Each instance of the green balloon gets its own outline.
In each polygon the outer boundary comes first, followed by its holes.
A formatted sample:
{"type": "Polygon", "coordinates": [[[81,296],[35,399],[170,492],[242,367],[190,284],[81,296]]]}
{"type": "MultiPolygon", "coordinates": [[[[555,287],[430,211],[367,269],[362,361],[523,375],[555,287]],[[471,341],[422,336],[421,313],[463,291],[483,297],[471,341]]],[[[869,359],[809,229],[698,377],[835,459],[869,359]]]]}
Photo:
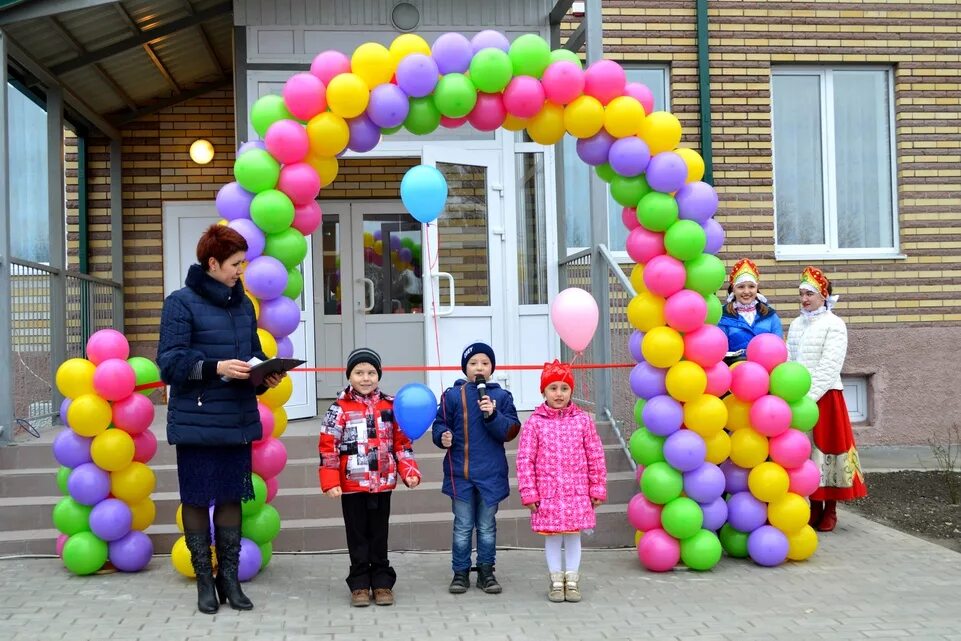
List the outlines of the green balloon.
{"type": "Polygon", "coordinates": [[[562,48],[551,51],[550,58],[550,62],[552,63],[560,61],[566,61],[573,62],[583,69],[583,64],[578,55],[575,53],[567,49],[562,48]]]}
{"type": "Polygon", "coordinates": [[[471,80],[477,90],[487,93],[497,93],[504,90],[512,78],[513,68],[511,59],[506,52],[495,48],[485,48],[475,54],[470,63],[469,71],[471,80]]]}
{"type": "Polygon", "coordinates": [[[436,107],[442,115],[451,118],[461,118],[468,115],[477,103],[477,91],[470,79],[463,74],[457,73],[451,73],[442,76],[433,93],[433,100],[436,107]]]}
{"type": "Polygon", "coordinates": [[[653,503],[664,505],[679,497],[683,490],[683,475],[666,462],[655,462],[646,466],[642,475],[640,487],[642,492],[647,499],[653,503]]]}
{"type": "Polygon", "coordinates": [[[71,571],[78,575],[89,575],[103,567],[108,557],[108,544],[99,538],[91,532],[80,532],[69,537],[63,547],[62,558],[65,566],[71,571]]]}
{"type": "Polygon", "coordinates": [[[252,200],[250,207],[250,213],[252,221],[266,234],[277,234],[289,228],[295,217],[295,207],[287,195],[280,191],[271,189],[256,194],[252,200]]]}
{"type": "Polygon", "coordinates": [[[684,564],[691,569],[699,571],[710,570],[718,563],[722,555],[722,545],[715,534],[708,530],[701,529],[691,537],[681,540],[680,544],[681,550],[681,559],[684,564]]]}
{"type": "Polygon", "coordinates": [[[644,408],[646,404],[646,400],[642,398],[638,398],[635,403],[634,408],[634,416],[635,424],[640,427],[644,425],[643,420],[642,413],[644,408]]]}
{"type": "Polygon", "coordinates": [[[71,536],[81,532],[89,531],[89,517],[92,507],[80,504],[71,497],[67,496],[57,503],[53,509],[52,518],[54,526],[62,533],[71,536]]]}
{"type": "Polygon", "coordinates": [[[256,194],[268,190],[272,190],[278,182],[280,171],[280,164],[267,151],[259,149],[251,149],[238,156],[234,164],[234,174],[237,181],[245,190],[256,194]]]}
{"type": "Polygon", "coordinates": [[[608,163],[604,163],[595,167],[595,172],[600,179],[606,183],[610,184],[617,175],[608,163]]]}
{"type": "Polygon", "coordinates": [[[805,366],[796,362],[786,362],[777,366],[772,370],[770,378],[770,393],[780,397],[789,403],[793,403],[801,399],[810,391],[811,383],[811,374],[805,366]]]}
{"type": "Polygon", "coordinates": [[[719,531],[720,542],[724,550],[729,556],[737,558],[748,558],[748,550],[747,543],[749,535],[734,528],[729,524],[725,523],[719,531]]]}
{"type": "Polygon", "coordinates": [[[261,571],[266,568],[269,564],[272,558],[272,542],[268,542],[260,545],[259,546],[262,556],[261,571]]]}
{"type": "Polygon", "coordinates": [[[403,125],[396,125],[398,126],[388,128],[384,128],[381,130],[383,135],[391,135],[396,133],[402,129],[403,125]]]}
{"type": "Polygon", "coordinates": [[[262,139],[271,125],[280,120],[289,119],[297,120],[287,109],[284,100],[281,96],[272,94],[263,96],[254,103],[251,109],[250,119],[256,131],[262,139]]]}
{"type": "Polygon", "coordinates": [[[678,497],[667,503],[662,510],[661,519],[663,529],[674,538],[681,540],[694,536],[701,528],[703,524],[703,513],[699,505],[691,499],[686,497],[678,497]]]}
{"type": "Polygon", "coordinates": [[[635,204],[626,206],[636,206],[638,219],[642,226],[651,231],[662,232],[667,230],[678,221],[678,204],[672,195],[653,191],[649,188],[635,204]]]}
{"type": "Polygon", "coordinates": [[[289,227],[280,232],[267,234],[263,255],[271,256],[281,261],[288,270],[292,270],[306,258],[308,248],[306,239],[302,233],[293,227],[289,227]]]}
{"type": "Polygon", "coordinates": [[[510,46],[508,55],[511,61],[514,76],[523,75],[540,78],[551,60],[551,50],[547,42],[539,36],[534,34],[526,34],[517,38],[510,46]]]}
{"type": "Polygon", "coordinates": [[[610,182],[611,188],[611,194],[615,201],[625,207],[637,207],[639,202],[649,194],[651,190],[644,176],[627,177],[616,174],[610,182]]]}
{"type": "Polygon", "coordinates": [[[634,461],[638,464],[647,467],[656,463],[665,461],[663,453],[663,444],[666,438],[652,433],[644,427],[639,427],[632,434],[629,440],[629,448],[634,461]]]}
{"type": "Polygon", "coordinates": [[[62,495],[67,496],[69,493],[67,482],[73,469],[62,465],[57,472],[56,479],[58,487],[62,495]]]}
{"type": "Polygon", "coordinates": [[[707,314],[705,322],[711,325],[717,325],[722,317],[723,311],[723,307],[717,296],[712,293],[704,297],[707,303],[707,314]]]}
{"type": "Polygon", "coordinates": [[[251,480],[254,492],[254,498],[247,500],[242,503],[242,513],[245,520],[259,512],[266,502],[267,492],[267,487],[265,482],[261,476],[255,473],[251,473],[251,480]]]}
{"type": "Polygon", "coordinates": [[[806,395],[800,399],[794,402],[789,404],[792,411],[792,418],[790,427],[805,432],[810,431],[817,424],[819,416],[819,409],[816,402],[806,395]]]}
{"type": "Polygon", "coordinates": [[[677,259],[683,261],[691,260],[703,253],[706,245],[706,234],[704,228],[696,222],[691,220],[678,220],[665,231],[664,242],[667,253],[677,259]]]}
{"type": "MultiPolygon", "coordinates": [[[[153,361],[144,357],[135,356],[126,360],[135,372],[135,381],[137,386],[159,382],[161,380],[159,368],[153,361]]],[[[140,391],[143,395],[149,395],[159,388],[151,388],[140,391]]]]}
{"type": "Polygon", "coordinates": [[[280,530],[281,526],[281,520],[279,514],[275,508],[269,504],[265,504],[252,515],[248,518],[244,518],[242,522],[242,536],[252,540],[258,545],[270,542],[276,537],[280,530]]]}
{"type": "Polygon", "coordinates": [[[303,290],[304,282],[302,273],[297,268],[291,268],[288,272],[288,277],[287,286],[282,293],[282,295],[296,301],[300,296],[303,290]]]}
{"type": "Polygon", "coordinates": [[[706,297],[714,295],[724,282],[727,276],[723,263],[716,256],[709,254],[702,254],[685,263],[686,275],[685,288],[696,291],[706,297]]]}
{"type": "Polygon", "coordinates": [[[410,107],[408,115],[403,124],[408,131],[416,135],[426,135],[433,132],[440,124],[441,115],[430,96],[421,98],[414,98],[410,100],[410,107]]]}
{"type": "Polygon", "coordinates": [[[413,252],[416,245],[412,238],[407,237],[401,238],[401,246],[409,249],[413,252]]]}

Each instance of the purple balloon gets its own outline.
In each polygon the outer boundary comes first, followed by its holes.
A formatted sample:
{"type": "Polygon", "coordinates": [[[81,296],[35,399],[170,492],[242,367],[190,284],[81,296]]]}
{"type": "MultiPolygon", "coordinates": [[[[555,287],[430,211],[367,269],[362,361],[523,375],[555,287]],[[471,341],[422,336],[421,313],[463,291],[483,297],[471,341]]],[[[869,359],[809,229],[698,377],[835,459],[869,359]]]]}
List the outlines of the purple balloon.
{"type": "MultiPolygon", "coordinates": [[[[640,363],[644,361],[643,355],[641,350],[641,346],[644,334],[638,330],[635,330],[630,336],[628,345],[630,353],[635,362],[640,363]]],[[[666,393],[664,390],[658,393],[661,394],[666,393]]]]}
{"type": "Polygon", "coordinates": [[[61,404],[59,412],[59,417],[63,425],[67,425],[67,412],[71,402],[71,399],[68,398],[64,398],[61,404]]]}
{"type": "Polygon", "coordinates": [[[381,133],[380,128],[365,115],[361,115],[348,121],[349,129],[349,137],[348,148],[356,152],[362,153],[374,149],[380,141],[381,137],[381,133]]]}
{"type": "Polygon", "coordinates": [[[431,49],[432,57],[436,63],[439,73],[443,74],[454,73],[463,73],[468,70],[473,54],[471,43],[464,35],[454,32],[449,32],[438,37],[431,49]]]}
{"type": "Polygon", "coordinates": [[[396,73],[397,85],[409,96],[418,98],[427,96],[433,91],[439,80],[438,66],[431,57],[423,54],[414,53],[408,55],[402,59],[397,68],[396,73]]]}
{"type": "Polygon", "coordinates": [[[608,162],[609,154],[615,139],[603,129],[592,137],[577,140],[576,148],[577,154],[582,161],[591,166],[596,166],[608,162]]]}
{"type": "Polygon", "coordinates": [[[293,344],[288,335],[277,339],[277,356],[281,358],[292,358],[294,351],[293,344]]]}
{"type": "Polygon", "coordinates": [[[110,494],[110,474],[91,461],[77,466],[70,474],[67,481],[68,492],[75,501],[84,505],[93,506],[104,500],[110,494]]]}
{"type": "Polygon", "coordinates": [[[407,117],[409,112],[409,103],[407,95],[397,85],[386,83],[377,86],[371,92],[367,111],[367,115],[373,123],[382,128],[391,128],[401,125],[407,117]]]}
{"type": "Polygon", "coordinates": [[[685,181],[687,177],[687,167],[682,157],[674,152],[666,151],[657,154],[651,158],[646,171],[647,182],[651,188],[657,191],[667,193],[676,191],[685,185],[685,181]]]}
{"type": "Polygon", "coordinates": [[[510,43],[505,35],[495,30],[484,30],[475,35],[471,40],[472,53],[475,54],[486,48],[495,48],[500,49],[505,52],[508,52],[510,48],[510,43]]]}
{"type": "Polygon", "coordinates": [[[735,493],[728,498],[728,521],[733,528],[743,532],[752,532],[765,524],[767,517],[766,505],[753,496],[749,491],[735,493]]]}
{"type": "Polygon", "coordinates": [[[751,470],[740,467],[729,460],[721,463],[720,468],[725,478],[725,492],[732,494],[740,492],[744,492],[748,490],[748,477],[751,470]]]}
{"type": "Polygon", "coordinates": [[[651,161],[649,146],[641,139],[635,136],[615,140],[610,148],[608,157],[611,168],[617,173],[626,177],[635,177],[647,170],[651,161]]]}
{"type": "Polygon", "coordinates": [[[262,553],[259,547],[251,540],[246,538],[242,538],[238,571],[238,579],[241,581],[248,581],[258,574],[262,563],[262,553]]]}
{"type": "Polygon", "coordinates": [[[655,367],[644,361],[638,363],[633,369],[630,376],[630,380],[631,388],[635,395],[646,400],[650,400],[654,398],[667,394],[665,383],[666,370],[655,367]]]}
{"type": "MultiPolygon", "coordinates": [[[[702,437],[689,429],[679,429],[666,438],[663,447],[663,453],[666,461],[674,468],[685,473],[685,490],[687,486],[686,476],[689,472],[703,466],[706,453],[706,445],[702,437]]],[[[697,501],[701,500],[696,496],[689,494],[689,497],[697,501]]]]}
{"type": "Polygon", "coordinates": [[[241,218],[229,221],[228,226],[242,235],[248,244],[248,249],[245,255],[246,261],[251,261],[262,255],[265,245],[266,240],[263,232],[251,219],[241,218]]]}
{"type": "Polygon", "coordinates": [[[90,447],[93,438],[82,437],[71,429],[67,428],[63,430],[54,438],[52,446],[54,457],[58,463],[66,467],[75,468],[85,463],[91,462],[90,447]]]}
{"type": "Polygon", "coordinates": [[[705,462],[698,467],[684,473],[684,490],[687,496],[700,503],[710,503],[721,497],[725,489],[725,476],[718,466],[709,462],[705,462]]]}
{"type": "Polygon", "coordinates": [[[787,537],[778,529],[769,525],[764,525],[751,532],[748,538],[747,545],[749,555],[757,564],[768,567],[773,567],[782,563],[786,560],[789,549],[789,543],[787,537]]]}
{"type": "Polygon", "coordinates": [[[411,262],[413,257],[413,253],[410,249],[406,247],[399,248],[399,257],[401,261],[406,262],[411,262]]]}
{"type": "Polygon", "coordinates": [[[719,202],[718,195],[712,186],[702,181],[696,181],[682,186],[675,195],[680,219],[693,220],[703,225],[716,212],[719,202]]]}
{"type": "Polygon", "coordinates": [[[226,184],[218,191],[215,202],[218,213],[224,218],[230,221],[237,219],[250,219],[250,205],[255,195],[242,188],[237,182],[231,182],[226,184]]]}
{"type": "Polygon", "coordinates": [[[372,233],[374,240],[381,240],[382,238],[382,233],[380,229],[377,229],[372,233]]]}
{"type": "Polygon", "coordinates": [[[266,150],[266,145],[263,141],[259,140],[245,142],[238,148],[236,156],[239,156],[247,151],[254,149],[266,150]]]}
{"type": "Polygon", "coordinates": [[[120,539],[130,532],[132,521],[132,513],[129,507],[123,501],[113,498],[108,498],[101,501],[94,506],[90,514],[89,521],[91,531],[100,538],[108,542],[120,539]]]}
{"type": "Polygon", "coordinates": [[[642,416],[644,424],[650,432],[660,436],[669,436],[681,428],[683,420],[683,408],[679,402],[667,395],[658,395],[648,400],[643,409],[642,416]]]}
{"type": "Polygon", "coordinates": [[[274,336],[286,336],[295,331],[300,321],[301,312],[298,304],[285,296],[281,296],[272,300],[266,300],[261,303],[261,310],[258,325],[274,336]]]}
{"type": "Polygon", "coordinates": [[[245,284],[248,291],[262,301],[268,301],[278,298],[282,294],[288,283],[288,272],[284,265],[277,259],[270,256],[259,256],[250,262],[245,270],[245,284]]]}
{"type": "Polygon", "coordinates": [[[703,226],[705,230],[706,238],[705,253],[713,254],[717,254],[722,247],[725,239],[725,233],[721,225],[713,218],[705,222],[703,226]]]}
{"type": "Polygon", "coordinates": [[[709,503],[700,504],[703,515],[703,529],[714,531],[719,530],[728,519],[728,507],[726,502],[721,496],[709,503]]]}
{"type": "Polygon", "coordinates": [[[132,530],[124,536],[108,543],[109,561],[119,570],[123,572],[136,572],[142,570],[149,562],[153,553],[153,545],[150,537],[141,531],[132,530]]]}

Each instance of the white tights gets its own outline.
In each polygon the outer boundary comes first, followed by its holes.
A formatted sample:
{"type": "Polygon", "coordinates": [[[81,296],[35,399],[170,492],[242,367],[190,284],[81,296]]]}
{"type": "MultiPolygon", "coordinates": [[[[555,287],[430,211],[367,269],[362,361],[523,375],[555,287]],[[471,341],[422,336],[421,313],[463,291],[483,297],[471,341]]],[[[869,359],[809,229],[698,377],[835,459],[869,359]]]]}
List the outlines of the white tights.
{"type": "Polygon", "coordinates": [[[581,536],[579,532],[574,533],[549,535],[545,537],[545,551],[549,572],[553,573],[565,571],[578,572],[581,556],[581,536]],[[564,564],[562,568],[562,543],[564,550],[564,564]]]}

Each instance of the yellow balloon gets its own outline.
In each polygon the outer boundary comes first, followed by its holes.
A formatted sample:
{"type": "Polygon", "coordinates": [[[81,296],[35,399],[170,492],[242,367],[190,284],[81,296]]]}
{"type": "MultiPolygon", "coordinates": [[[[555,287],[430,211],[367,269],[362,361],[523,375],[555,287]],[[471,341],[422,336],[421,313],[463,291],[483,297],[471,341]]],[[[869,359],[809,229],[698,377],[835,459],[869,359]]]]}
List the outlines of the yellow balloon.
{"type": "Polygon", "coordinates": [[[769,446],[768,439],[763,435],[750,428],[744,428],[732,433],[730,458],[732,462],[740,467],[748,469],[753,468],[766,460],[769,453],[769,446]]]}
{"type": "Polygon", "coordinates": [[[603,104],[593,96],[581,95],[564,108],[564,124],[568,133],[578,138],[588,138],[598,133],[604,124],[605,114],[603,104]]]}
{"type": "Polygon", "coordinates": [[[813,528],[809,525],[805,525],[798,531],[788,536],[789,549],[787,558],[791,560],[798,561],[804,560],[813,555],[818,546],[818,539],[817,534],[813,528]]]}
{"type": "Polygon", "coordinates": [[[684,404],[684,423],[690,429],[706,439],[713,436],[722,430],[727,418],[727,412],[724,404],[718,397],[708,394],[704,394],[684,404]]]}
{"type": "Polygon", "coordinates": [[[260,401],[272,409],[282,408],[285,403],[290,399],[293,390],[290,376],[288,375],[282,379],[280,384],[274,388],[268,390],[259,396],[260,401]]]}
{"type": "Polygon", "coordinates": [[[645,116],[645,110],[638,100],[629,96],[619,96],[608,103],[605,108],[604,125],[605,130],[615,138],[622,138],[637,135],[645,116]]]}
{"type": "Polygon", "coordinates": [[[276,340],[271,334],[262,328],[257,328],[257,334],[261,344],[261,349],[269,358],[273,358],[277,356],[278,348],[276,340]]]}
{"type": "Polygon", "coordinates": [[[630,281],[635,291],[639,294],[648,291],[643,280],[644,265],[639,263],[632,268],[630,276],[630,281]]]}
{"type": "Polygon", "coordinates": [[[222,226],[226,226],[228,225],[228,221],[225,219],[220,219],[219,221],[218,219],[217,225],[222,226]]]}
{"type": "Polygon", "coordinates": [[[306,128],[310,144],[311,155],[322,156],[334,156],[345,149],[349,140],[349,128],[345,120],[337,114],[325,112],[316,116],[309,121],[306,128]]]}
{"type": "Polygon", "coordinates": [[[146,499],[155,488],[156,480],[154,472],[145,464],[135,461],[122,470],[111,472],[111,492],[115,498],[121,499],[128,504],[136,503],[146,499]]]}
{"type": "Polygon", "coordinates": [[[679,362],[683,354],[684,344],[681,334],[670,327],[662,326],[653,328],[646,332],[642,341],[641,349],[645,360],[655,367],[668,368],[679,362]]]}
{"type": "Polygon", "coordinates": [[[280,438],[286,431],[288,423],[288,417],[286,411],[282,406],[277,408],[272,408],[272,412],[274,417],[274,429],[272,434],[274,438],[280,438]]]}
{"type": "Polygon", "coordinates": [[[245,291],[245,293],[253,305],[255,314],[255,318],[259,318],[260,312],[260,304],[258,299],[250,293],[245,291]]]}
{"type": "Polygon", "coordinates": [[[785,469],[775,462],[762,462],[752,469],[748,477],[748,487],[754,497],[761,501],[772,502],[786,494],[789,488],[789,476],[785,469]]]}
{"type": "Polygon", "coordinates": [[[546,101],[540,111],[528,121],[527,130],[532,140],[542,145],[552,145],[558,142],[563,138],[565,131],[565,111],[563,107],[546,101]]]}
{"type": "Polygon", "coordinates": [[[79,358],[72,358],[63,362],[57,370],[55,379],[57,388],[65,398],[75,399],[80,396],[94,393],[93,382],[93,377],[96,366],[87,359],[79,358]]]}
{"type": "Polygon", "coordinates": [[[684,161],[688,169],[686,183],[698,181],[704,176],[705,170],[705,164],[703,159],[697,151],[689,148],[678,148],[674,150],[684,161]]]}
{"type": "Polygon", "coordinates": [[[708,462],[719,465],[729,458],[731,450],[731,436],[723,429],[716,432],[715,434],[704,439],[707,450],[705,458],[708,462]]]}
{"type": "Polygon", "coordinates": [[[681,402],[687,402],[692,401],[704,395],[707,383],[707,377],[705,371],[696,363],[689,361],[682,361],[669,368],[665,382],[667,390],[671,397],[681,402]]]}
{"type": "Polygon", "coordinates": [[[183,505],[179,503],[175,516],[175,520],[179,531],[184,533],[184,527],[182,517],[182,511],[183,505]]]}
{"type": "Polygon", "coordinates": [[[366,248],[373,248],[374,240],[373,234],[370,232],[363,232],[363,246],[366,248]]]}
{"type": "Polygon", "coordinates": [[[634,540],[634,544],[636,547],[639,543],[644,534],[644,532],[637,530],[635,531],[634,540]]]}
{"type": "Polygon", "coordinates": [[[664,315],[665,300],[659,296],[648,291],[642,291],[629,302],[627,309],[627,317],[632,326],[643,332],[647,332],[658,327],[664,327],[666,323],[664,315]]]}
{"type": "Polygon", "coordinates": [[[682,132],[680,122],[672,113],[664,111],[655,111],[646,117],[642,122],[639,134],[647,143],[652,155],[665,151],[673,150],[680,143],[682,132]]]}
{"type": "Polygon", "coordinates": [[[723,401],[728,410],[728,418],[725,427],[732,432],[745,428],[751,428],[749,416],[751,403],[742,401],[738,399],[733,394],[724,398],[723,401]]]}
{"type": "Polygon", "coordinates": [[[310,153],[305,161],[314,168],[320,179],[321,187],[325,187],[333,183],[337,177],[339,172],[339,163],[337,157],[315,155],[310,153]]]}
{"type": "MultiPolygon", "coordinates": [[[[390,51],[380,43],[368,42],[356,48],[351,57],[351,69],[354,74],[365,83],[367,90],[372,89],[378,85],[390,82],[396,68],[391,59],[390,51]]],[[[335,77],[328,86],[328,103],[332,111],[337,111],[331,104],[330,89],[337,77],[335,77]]],[[[345,117],[354,117],[360,113],[352,115],[345,115],[345,117]]]]}
{"type": "Polygon", "coordinates": [[[431,56],[431,50],[428,44],[421,36],[410,33],[406,33],[398,36],[393,40],[389,48],[390,61],[392,70],[396,69],[402,59],[411,54],[422,54],[427,56],[431,56]]]}
{"type": "MultiPolygon", "coordinates": [[[[132,515],[132,529],[142,531],[148,528],[154,522],[156,515],[156,508],[155,504],[149,497],[138,502],[129,505],[132,515]]],[[[181,531],[183,532],[182,521],[178,521],[180,526],[181,531]]],[[[179,508],[178,510],[178,519],[179,517],[179,508]]]]}
{"type": "Polygon", "coordinates": [[[185,541],[185,537],[181,536],[174,544],[171,550],[171,561],[175,570],[187,578],[195,578],[195,573],[192,565],[190,553],[185,541]]]}
{"type": "Polygon", "coordinates": [[[94,437],[105,431],[112,421],[112,410],[109,402],[94,393],[87,393],[72,399],[67,411],[67,421],[70,426],[79,436],[94,437]]]}
{"type": "Polygon", "coordinates": [[[383,240],[375,240],[372,248],[375,254],[381,255],[383,251],[383,240]]]}
{"type": "Polygon", "coordinates": [[[126,468],[133,460],[135,449],[133,440],[127,432],[115,428],[106,430],[95,437],[91,443],[90,451],[92,460],[102,469],[113,472],[126,468]]]}
{"type": "MultiPolygon", "coordinates": [[[[346,119],[353,118],[363,113],[369,103],[370,91],[365,81],[355,74],[351,73],[345,73],[334,77],[327,86],[327,97],[329,110],[339,116],[346,119]]],[[[332,155],[326,152],[319,155],[332,155]]]]}
{"type": "Polygon", "coordinates": [[[789,492],[772,501],[768,506],[768,519],[769,523],[787,535],[791,535],[807,525],[810,518],[810,508],[807,500],[795,493],[789,492]]]}
{"type": "Polygon", "coordinates": [[[524,119],[520,118],[508,113],[502,126],[506,130],[514,132],[520,131],[529,126],[530,119],[524,119]]]}

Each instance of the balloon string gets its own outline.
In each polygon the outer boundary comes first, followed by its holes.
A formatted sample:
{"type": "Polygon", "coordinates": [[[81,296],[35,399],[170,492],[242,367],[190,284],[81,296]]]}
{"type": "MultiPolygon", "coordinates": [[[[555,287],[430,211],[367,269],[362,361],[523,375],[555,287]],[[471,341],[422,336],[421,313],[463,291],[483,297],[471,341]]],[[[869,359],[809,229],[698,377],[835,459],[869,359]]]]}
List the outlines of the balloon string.
{"type": "MultiPolygon", "coordinates": [[[[439,339],[439,318],[437,312],[437,301],[439,297],[439,278],[435,284],[435,280],[432,276],[439,257],[439,250],[436,256],[432,257],[432,249],[430,241],[430,223],[425,223],[426,228],[425,243],[429,267],[429,283],[432,293],[431,307],[435,344],[435,352],[437,365],[440,366],[441,358],[439,339]]],[[[441,386],[443,389],[443,378],[441,375],[441,386]]]]}

